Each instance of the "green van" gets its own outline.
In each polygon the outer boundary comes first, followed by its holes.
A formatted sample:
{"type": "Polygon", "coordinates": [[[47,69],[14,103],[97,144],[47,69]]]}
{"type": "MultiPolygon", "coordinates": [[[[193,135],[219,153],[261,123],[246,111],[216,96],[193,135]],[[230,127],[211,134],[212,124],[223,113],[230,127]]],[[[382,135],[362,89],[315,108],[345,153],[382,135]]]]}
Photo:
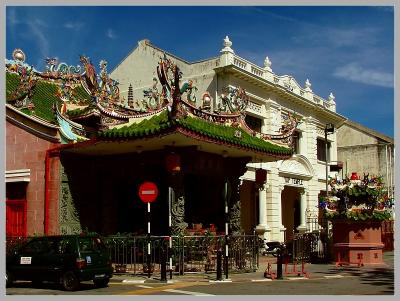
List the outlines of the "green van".
{"type": "Polygon", "coordinates": [[[53,236],[37,237],[33,238],[9,254],[6,259],[6,285],[9,286],[16,280],[29,280],[38,285],[44,281],[49,281],[60,283],[65,290],[72,291],[79,289],[80,282],[92,280],[97,287],[106,287],[112,275],[113,271],[110,255],[100,236],[91,235],[68,235],[64,236],[53,236]]]}

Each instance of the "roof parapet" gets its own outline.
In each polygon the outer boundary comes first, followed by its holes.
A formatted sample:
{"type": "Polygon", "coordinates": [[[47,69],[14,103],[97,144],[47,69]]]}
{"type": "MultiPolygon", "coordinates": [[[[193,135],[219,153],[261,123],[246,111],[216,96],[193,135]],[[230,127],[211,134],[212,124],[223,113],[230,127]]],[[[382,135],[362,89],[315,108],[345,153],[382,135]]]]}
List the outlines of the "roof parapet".
{"type": "Polygon", "coordinates": [[[304,87],[301,87],[292,76],[286,75],[277,75],[273,72],[271,67],[272,63],[269,57],[267,56],[264,61],[264,67],[261,67],[237,55],[231,47],[233,43],[228,36],[226,36],[223,43],[224,48],[220,52],[220,67],[230,66],[234,66],[239,69],[247,72],[256,77],[267,81],[276,86],[280,86],[289,92],[293,93],[306,99],[331,111],[336,112],[336,102],[331,101],[331,97],[327,100],[313,93],[309,79],[306,80],[304,87]]]}

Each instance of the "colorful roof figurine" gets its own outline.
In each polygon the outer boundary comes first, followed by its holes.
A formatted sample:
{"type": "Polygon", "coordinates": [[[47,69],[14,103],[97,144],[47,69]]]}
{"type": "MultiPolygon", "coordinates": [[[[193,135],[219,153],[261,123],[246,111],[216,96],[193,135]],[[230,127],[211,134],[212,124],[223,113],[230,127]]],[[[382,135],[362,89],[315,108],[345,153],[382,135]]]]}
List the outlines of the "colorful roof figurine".
{"type": "Polygon", "coordinates": [[[111,153],[110,142],[121,141],[131,144],[135,141],[157,139],[150,144],[157,144],[159,148],[165,147],[165,143],[172,143],[176,146],[198,145],[207,151],[220,152],[221,146],[230,148],[232,156],[247,156],[254,157],[254,152],[262,162],[289,158],[292,154],[291,142],[298,120],[291,114],[279,133],[271,134],[263,134],[250,129],[245,122],[245,111],[249,100],[245,90],[240,87],[229,86],[224,89],[218,104],[213,107],[213,99],[208,91],[202,92],[201,99],[197,99],[198,90],[191,79],[181,83],[182,72],[176,64],[165,56],[161,57],[156,68],[157,76],[153,78],[153,85],[143,91],[143,99],[134,100],[128,90],[128,101],[120,96],[118,82],[109,77],[105,59],[100,62],[100,74],[96,75],[96,70],[89,58],[82,55],[79,59],[83,66],[69,66],[64,63],[58,63],[57,59],[46,59],[47,65],[45,71],[39,72],[25,63],[25,56],[21,50],[16,50],[13,55],[13,60],[6,60],[6,105],[16,111],[57,127],[64,143],[93,139],[98,147],[101,145],[111,153]]]}

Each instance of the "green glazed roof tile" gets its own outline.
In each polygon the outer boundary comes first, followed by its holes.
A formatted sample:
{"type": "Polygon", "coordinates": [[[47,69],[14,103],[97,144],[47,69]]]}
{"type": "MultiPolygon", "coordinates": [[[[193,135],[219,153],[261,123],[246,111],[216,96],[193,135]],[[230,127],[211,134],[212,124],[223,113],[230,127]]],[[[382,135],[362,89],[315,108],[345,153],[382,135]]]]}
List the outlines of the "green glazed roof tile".
{"type": "Polygon", "coordinates": [[[174,121],[169,121],[167,113],[166,111],[158,115],[142,121],[142,122],[123,127],[106,130],[98,133],[98,138],[117,138],[121,137],[134,139],[137,137],[153,136],[159,133],[164,132],[177,126],[181,127],[196,133],[210,138],[241,147],[245,147],[259,151],[282,155],[292,155],[292,151],[289,147],[280,146],[250,135],[242,129],[238,128],[234,128],[209,122],[201,119],[188,116],[184,118],[177,119],[174,121]],[[241,131],[241,139],[235,136],[236,131],[241,131]]]}
{"type": "MultiPolygon", "coordinates": [[[[53,83],[43,80],[39,79],[33,89],[32,99],[31,99],[35,106],[34,111],[35,115],[44,119],[50,122],[55,123],[56,119],[53,109],[53,103],[61,104],[61,100],[56,96],[56,93],[58,88],[57,84],[53,83]]],[[[20,82],[20,76],[16,74],[12,73],[6,72],[6,101],[10,103],[10,97],[12,93],[18,86],[20,82]]],[[[87,103],[91,103],[91,97],[86,92],[82,86],[77,86],[74,90],[77,97],[87,103]]],[[[72,111],[72,116],[78,116],[82,114],[87,113],[91,108],[83,110],[76,110],[72,111]]],[[[32,115],[32,112],[27,109],[23,109],[20,111],[28,115],[32,115]]],[[[25,95],[20,95],[23,97],[25,95]]]]}

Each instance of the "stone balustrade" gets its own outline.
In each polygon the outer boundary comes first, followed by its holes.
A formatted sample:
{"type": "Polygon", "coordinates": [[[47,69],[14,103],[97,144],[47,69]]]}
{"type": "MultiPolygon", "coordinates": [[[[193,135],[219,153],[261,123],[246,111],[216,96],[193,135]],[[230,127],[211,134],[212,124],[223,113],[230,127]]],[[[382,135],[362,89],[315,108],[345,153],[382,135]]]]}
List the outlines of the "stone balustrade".
{"type": "Polygon", "coordinates": [[[270,82],[276,85],[280,86],[289,91],[316,104],[320,105],[329,110],[335,111],[335,105],[319,96],[315,95],[312,91],[305,88],[300,87],[297,83],[293,83],[291,87],[287,82],[288,76],[286,75],[280,76],[276,75],[271,71],[262,68],[240,57],[235,54],[231,54],[233,59],[229,60],[235,66],[241,69],[250,73],[256,77],[261,78],[270,82]]]}

